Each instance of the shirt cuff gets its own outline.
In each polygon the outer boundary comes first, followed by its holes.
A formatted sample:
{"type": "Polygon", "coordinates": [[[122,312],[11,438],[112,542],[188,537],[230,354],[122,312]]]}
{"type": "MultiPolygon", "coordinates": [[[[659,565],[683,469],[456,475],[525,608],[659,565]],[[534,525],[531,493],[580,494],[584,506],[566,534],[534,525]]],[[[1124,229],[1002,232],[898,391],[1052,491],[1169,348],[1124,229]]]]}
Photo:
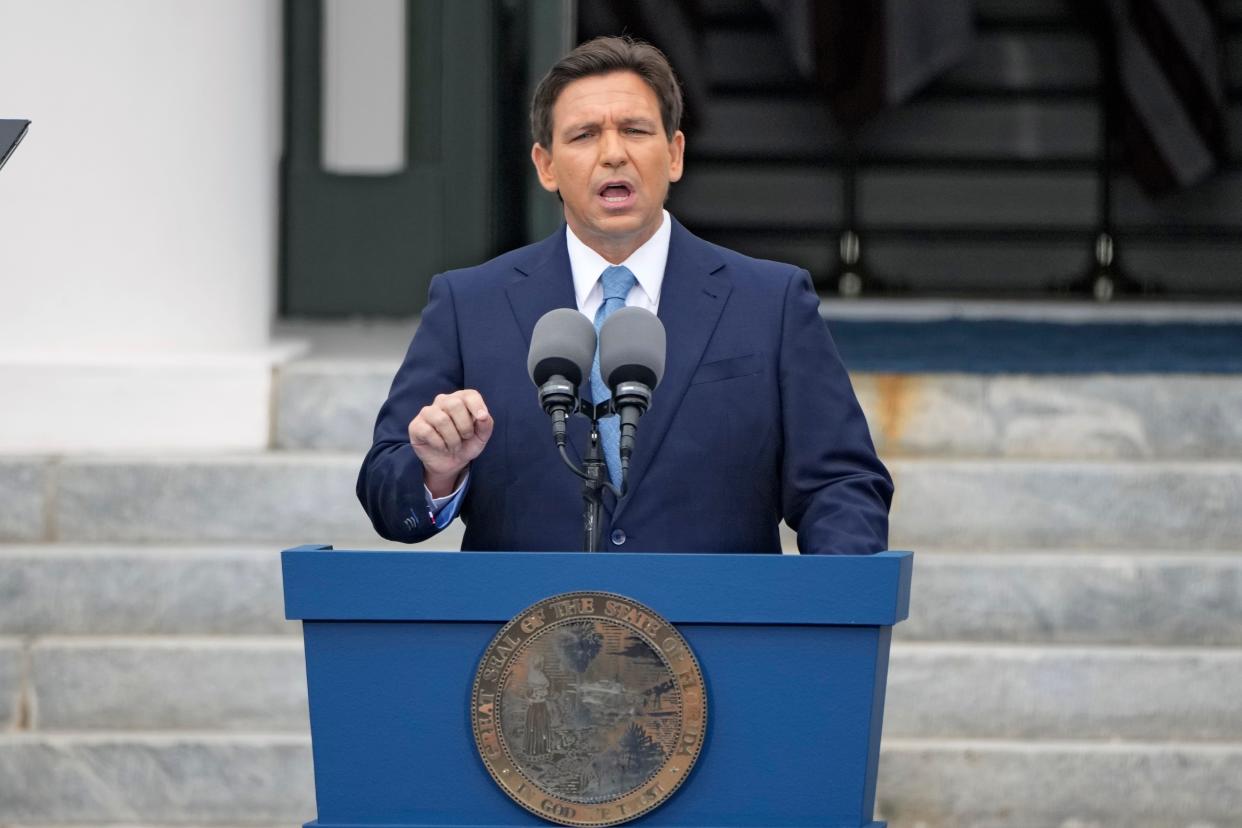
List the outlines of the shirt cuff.
{"type": "Polygon", "coordinates": [[[456,489],[448,495],[437,498],[433,497],[429,489],[425,488],[426,500],[429,514],[434,525],[438,528],[443,528],[453,521],[460,510],[461,502],[468,485],[470,475],[467,469],[456,489]]]}

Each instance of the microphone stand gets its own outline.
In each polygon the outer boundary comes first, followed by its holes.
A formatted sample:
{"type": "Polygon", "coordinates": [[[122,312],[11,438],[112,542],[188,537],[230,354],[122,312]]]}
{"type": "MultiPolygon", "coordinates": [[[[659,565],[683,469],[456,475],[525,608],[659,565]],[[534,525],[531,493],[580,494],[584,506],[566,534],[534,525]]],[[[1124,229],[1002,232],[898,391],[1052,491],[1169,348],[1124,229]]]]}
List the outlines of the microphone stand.
{"type": "Polygon", "coordinates": [[[587,416],[591,422],[588,444],[584,457],[584,469],[577,468],[567,454],[562,430],[559,435],[557,441],[561,456],[568,468],[583,481],[583,535],[585,552],[600,552],[603,502],[601,493],[604,488],[611,489],[619,499],[625,490],[625,481],[623,477],[621,490],[611,483],[599,439],[598,419],[613,413],[612,400],[597,405],[581,400],[577,412],[587,416]]]}
{"type": "Polygon", "coordinates": [[[583,535],[585,552],[600,552],[603,502],[601,491],[609,488],[619,500],[624,495],[627,485],[628,467],[623,461],[621,487],[617,487],[611,482],[599,438],[598,422],[600,418],[616,413],[613,399],[596,404],[579,399],[576,412],[588,417],[591,423],[587,448],[584,457],[584,469],[579,469],[570,458],[566,449],[566,432],[563,424],[569,413],[564,409],[558,409],[554,418],[554,435],[561,457],[568,468],[583,481],[583,535]]]}
{"type": "Polygon", "coordinates": [[[583,491],[584,509],[583,513],[584,529],[584,549],[588,552],[598,552],[600,548],[602,524],[602,497],[601,492],[608,479],[607,469],[600,444],[597,419],[592,415],[588,444],[584,459],[583,491]]]}

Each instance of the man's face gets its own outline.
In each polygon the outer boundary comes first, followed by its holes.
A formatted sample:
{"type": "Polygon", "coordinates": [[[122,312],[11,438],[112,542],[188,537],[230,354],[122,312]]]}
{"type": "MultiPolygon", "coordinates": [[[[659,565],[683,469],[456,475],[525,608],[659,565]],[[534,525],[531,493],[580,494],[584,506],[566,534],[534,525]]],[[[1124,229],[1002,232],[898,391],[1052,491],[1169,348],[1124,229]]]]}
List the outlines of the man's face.
{"type": "Polygon", "coordinates": [[[622,261],[652,236],[662,222],[662,211],[670,183],[681,179],[683,167],[684,135],[678,130],[669,142],[662,124],[659,103],[654,91],[634,72],[622,71],[574,80],[562,90],[553,107],[552,147],[535,144],[531,152],[542,186],[550,192],[560,192],[568,225],[583,242],[614,263],[622,261]]]}

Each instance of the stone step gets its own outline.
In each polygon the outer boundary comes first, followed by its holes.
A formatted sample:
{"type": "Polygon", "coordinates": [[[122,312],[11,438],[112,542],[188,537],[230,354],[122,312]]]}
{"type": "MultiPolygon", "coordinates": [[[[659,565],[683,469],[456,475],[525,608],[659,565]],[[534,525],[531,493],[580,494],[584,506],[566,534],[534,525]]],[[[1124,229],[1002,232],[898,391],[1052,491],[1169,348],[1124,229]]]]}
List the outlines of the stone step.
{"type": "Polygon", "coordinates": [[[114,733],[95,734],[0,733],[0,825],[116,824],[237,825],[302,824],[315,816],[309,736],[288,734],[114,733]]]}
{"type": "Polygon", "coordinates": [[[270,539],[283,544],[373,536],[372,529],[353,492],[361,456],[346,454],[265,452],[253,454],[164,456],[85,456],[49,461],[49,482],[40,509],[49,516],[42,539],[73,541],[198,541],[270,539]]]}
{"type": "Polygon", "coordinates": [[[50,462],[38,458],[0,457],[0,541],[15,541],[38,540],[44,538],[47,532],[47,507],[51,477],[50,462]]]}
{"type": "Polygon", "coordinates": [[[274,385],[274,444],[276,448],[290,450],[357,451],[360,457],[369,449],[378,412],[386,397],[409,340],[402,345],[390,337],[386,342],[391,351],[388,359],[308,359],[292,361],[278,368],[274,385]]]}
{"type": "Polygon", "coordinates": [[[892,647],[886,707],[885,737],[1024,739],[1105,739],[1215,741],[1242,741],[1242,705],[1231,688],[1242,688],[1242,650],[1234,648],[1206,649],[1064,647],[897,643],[892,647]]]}
{"type": "MultiPolygon", "coordinates": [[[[1210,825],[1219,828],[1242,825],[1242,744],[1051,742],[888,739],[882,750],[878,808],[893,828],[992,828],[999,825],[1162,828],[1210,825]]],[[[302,736],[262,734],[102,734],[0,734],[0,825],[44,826],[72,824],[179,825],[261,825],[309,821],[315,814],[309,740],[302,736]]]]}
{"type": "MultiPolygon", "coordinates": [[[[892,650],[885,733],[897,737],[1241,741],[1242,727],[1237,698],[1221,689],[1242,686],[1242,649],[1089,648],[899,643],[892,650]]],[[[42,638],[30,645],[29,675],[23,677],[33,715],[27,725],[37,731],[248,731],[306,733],[306,684],[301,642],[293,638],[167,638],[42,638]]]]}
{"type": "Polygon", "coordinates": [[[0,635],[195,635],[240,634],[263,635],[300,633],[300,625],[284,620],[279,547],[275,545],[170,545],[0,544],[0,635]]]}
{"type": "MultiPolygon", "coordinates": [[[[1015,551],[992,553],[916,552],[910,617],[895,629],[897,640],[1037,643],[1242,646],[1242,555],[1230,553],[1105,553],[1072,550],[1060,552],[1015,551]]],[[[230,545],[0,544],[0,636],[153,635],[297,635],[301,625],[284,620],[278,545],[230,545]]],[[[393,544],[362,542],[339,548],[390,548],[393,544]]],[[[455,549],[452,526],[436,539],[455,549]]],[[[0,664],[11,662],[11,650],[0,649],[0,664]]]]}
{"type": "Polygon", "coordinates": [[[984,554],[929,552],[916,552],[909,618],[894,629],[897,640],[920,641],[1022,642],[1030,643],[1188,645],[1242,645],[1242,555],[1231,553],[1103,553],[1070,549],[1057,553],[1018,551],[984,554]]]}
{"type": "Polygon", "coordinates": [[[44,731],[117,730],[251,730],[304,733],[308,731],[307,693],[302,643],[298,638],[234,637],[209,638],[38,638],[30,647],[30,673],[26,682],[32,698],[32,728],[44,731]]]}
{"type": "Polygon", "coordinates": [[[877,810],[892,828],[998,828],[1002,826],[1078,828],[1121,826],[1133,828],[1238,828],[1242,823],[1242,744],[1050,742],[963,740],[888,740],[882,748],[877,810]]]}
{"type": "Polygon", "coordinates": [[[1025,546],[1048,549],[1076,546],[1089,548],[1218,549],[1242,547],[1242,463],[1226,461],[1193,461],[945,460],[933,459],[897,459],[888,463],[897,487],[890,524],[890,544],[893,548],[948,547],[964,550],[1025,546]]]}
{"type": "MultiPolygon", "coordinates": [[[[1077,459],[1204,458],[1242,457],[1242,377],[1177,375],[1031,376],[964,374],[854,374],[852,378],[879,450],[887,456],[982,456],[1077,459]]],[[[387,394],[401,350],[394,350],[392,359],[302,360],[281,367],[278,374],[275,443],[281,449],[365,452],[369,448],[376,415],[387,394]]]]}
{"type": "MultiPolygon", "coordinates": [[[[1139,545],[1163,549],[1242,549],[1242,462],[1141,462],[996,461],[927,458],[894,460],[889,464],[899,489],[893,506],[891,544],[895,547],[948,546],[965,549],[994,546],[1064,547],[1082,546],[1118,549],[1139,545]]],[[[353,493],[360,457],[348,453],[268,453],[194,458],[100,457],[65,459],[52,468],[52,481],[45,508],[52,516],[51,539],[71,541],[112,541],[269,540],[287,545],[369,537],[372,529],[353,493]]]]}
{"type": "MultiPolygon", "coordinates": [[[[94,544],[68,543],[0,544],[0,636],[93,635],[267,635],[300,634],[300,624],[284,620],[280,554],[281,546],[274,542],[245,544],[94,544]]],[[[460,527],[451,527],[417,549],[457,549],[460,545],[460,527]]],[[[338,548],[367,549],[412,548],[375,539],[341,543],[338,548]]]]}
{"type": "MultiPolygon", "coordinates": [[[[903,458],[888,463],[897,483],[890,538],[893,548],[950,547],[965,550],[1011,547],[1062,548],[1069,546],[1121,549],[1137,546],[1160,549],[1242,548],[1242,461],[1102,461],[903,458]]],[[[276,544],[331,543],[374,536],[353,491],[360,458],[357,454],[269,452],[239,455],[168,457],[127,456],[67,458],[46,463],[47,483],[35,507],[46,519],[42,539],[74,542],[219,541],[269,540],[276,544]]]]}
{"type": "Polygon", "coordinates": [[[0,732],[17,728],[25,724],[22,720],[23,716],[24,684],[26,669],[24,648],[20,640],[12,638],[0,638],[0,732]]]}
{"type": "Polygon", "coordinates": [[[1040,376],[942,374],[880,375],[856,375],[855,387],[879,450],[886,455],[1071,459],[1217,459],[1242,456],[1242,389],[1242,378],[1171,375],[1040,376]]]}

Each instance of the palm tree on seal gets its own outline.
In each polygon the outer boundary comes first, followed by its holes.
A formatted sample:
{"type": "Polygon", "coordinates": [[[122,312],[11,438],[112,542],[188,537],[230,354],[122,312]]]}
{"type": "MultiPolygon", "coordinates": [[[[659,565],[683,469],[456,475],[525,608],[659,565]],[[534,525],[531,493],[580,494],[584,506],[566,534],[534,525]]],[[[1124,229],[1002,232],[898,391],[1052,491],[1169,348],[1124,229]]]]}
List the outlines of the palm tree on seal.
{"type": "Polygon", "coordinates": [[[644,776],[656,768],[665,759],[662,747],[652,739],[645,729],[636,723],[631,723],[619,741],[620,761],[623,773],[629,776],[644,776]]]}

